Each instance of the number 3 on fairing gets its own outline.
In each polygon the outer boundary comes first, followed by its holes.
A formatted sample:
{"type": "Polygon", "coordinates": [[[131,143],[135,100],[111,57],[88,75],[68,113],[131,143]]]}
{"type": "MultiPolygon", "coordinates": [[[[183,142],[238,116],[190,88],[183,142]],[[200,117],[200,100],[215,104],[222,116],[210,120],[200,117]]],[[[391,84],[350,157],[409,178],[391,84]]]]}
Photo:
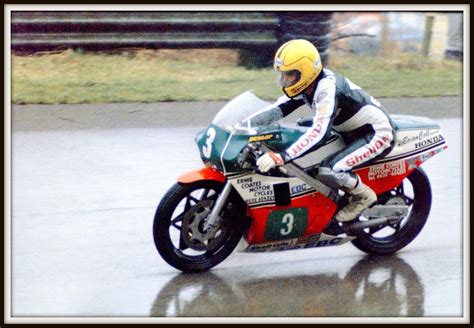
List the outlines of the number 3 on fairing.
{"type": "Polygon", "coordinates": [[[290,234],[293,229],[294,221],[294,215],[290,213],[288,213],[284,215],[281,222],[287,225],[286,228],[280,230],[281,235],[286,235],[290,234]]]}
{"type": "Polygon", "coordinates": [[[202,147],[202,151],[203,155],[207,158],[210,158],[212,149],[212,142],[214,141],[216,134],[216,133],[215,129],[211,127],[212,128],[209,128],[206,134],[208,138],[206,140],[206,144],[202,147]]]}

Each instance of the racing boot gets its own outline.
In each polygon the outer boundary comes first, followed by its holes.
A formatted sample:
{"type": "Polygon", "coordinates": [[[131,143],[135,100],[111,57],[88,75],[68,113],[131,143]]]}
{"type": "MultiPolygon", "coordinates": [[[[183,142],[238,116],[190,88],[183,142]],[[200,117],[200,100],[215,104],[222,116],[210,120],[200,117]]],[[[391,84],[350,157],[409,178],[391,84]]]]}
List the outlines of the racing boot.
{"type": "Polygon", "coordinates": [[[377,197],[375,192],[369,187],[362,182],[358,176],[358,182],[356,186],[351,190],[346,189],[345,191],[349,193],[351,196],[348,204],[344,207],[336,214],[335,219],[340,222],[348,222],[353,220],[359,216],[364,210],[373,204],[377,201],[377,197]]]}

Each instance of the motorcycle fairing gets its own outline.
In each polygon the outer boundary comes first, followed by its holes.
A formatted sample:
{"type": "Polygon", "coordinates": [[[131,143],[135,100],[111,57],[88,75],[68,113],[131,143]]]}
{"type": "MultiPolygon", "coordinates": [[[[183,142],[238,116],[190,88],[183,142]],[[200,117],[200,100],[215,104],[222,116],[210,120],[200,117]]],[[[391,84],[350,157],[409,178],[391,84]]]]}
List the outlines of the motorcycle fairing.
{"type": "Polygon", "coordinates": [[[308,236],[317,233],[321,233],[333,215],[337,207],[333,202],[304,182],[297,178],[287,178],[275,177],[258,174],[231,176],[229,180],[242,198],[248,205],[250,213],[253,219],[252,224],[246,236],[246,240],[251,244],[260,243],[270,240],[286,239],[295,236],[308,236]],[[276,186],[280,186],[286,182],[291,201],[289,205],[282,206],[276,205],[275,192],[276,186]],[[284,215],[286,215],[286,220],[292,220],[291,232],[288,227],[277,227],[285,220],[284,215]]]}
{"type": "Polygon", "coordinates": [[[198,135],[194,138],[199,148],[201,159],[205,162],[209,162],[225,174],[228,172],[239,170],[236,164],[236,160],[239,154],[248,142],[248,135],[243,135],[235,134],[225,130],[213,124],[210,125],[210,126],[198,133],[198,135]]]}
{"type": "Polygon", "coordinates": [[[312,187],[299,179],[295,177],[276,177],[254,173],[250,173],[231,176],[227,176],[229,180],[242,198],[247,204],[251,208],[259,207],[267,205],[275,205],[275,195],[274,191],[275,187],[284,183],[288,184],[289,193],[291,198],[293,198],[310,193],[314,193],[315,191],[312,187]]]}
{"type": "Polygon", "coordinates": [[[323,233],[319,233],[313,235],[288,239],[282,240],[251,244],[247,242],[243,244],[243,245],[239,251],[242,252],[254,253],[261,252],[268,252],[292,250],[321,247],[341,245],[356,239],[356,237],[352,236],[343,237],[327,235],[323,233]]]}
{"type": "Polygon", "coordinates": [[[268,206],[249,209],[253,218],[251,226],[248,230],[245,238],[249,244],[258,244],[270,241],[285,240],[290,238],[305,237],[321,233],[327,225],[336,211],[337,205],[317,191],[310,194],[293,198],[290,206],[268,206]]]}
{"type": "Polygon", "coordinates": [[[237,160],[239,155],[245,146],[250,142],[263,141],[276,151],[282,151],[304,133],[304,130],[297,128],[286,128],[282,130],[280,125],[274,125],[269,128],[260,128],[259,131],[255,130],[254,133],[247,133],[240,131],[232,131],[232,129],[225,129],[217,125],[211,124],[205,129],[201,131],[196,135],[195,140],[199,150],[201,158],[205,163],[209,162],[227,175],[237,172],[243,171],[237,164],[237,160]]]}
{"type": "Polygon", "coordinates": [[[396,125],[396,144],[392,151],[383,158],[375,162],[370,165],[354,171],[362,178],[363,182],[368,185],[378,194],[388,191],[398,185],[415,169],[423,163],[448,147],[438,125],[429,119],[420,117],[400,116],[395,116],[394,121],[396,125]]]}
{"type": "Polygon", "coordinates": [[[214,168],[206,167],[200,169],[194,170],[183,174],[177,178],[178,182],[183,184],[187,184],[203,180],[211,180],[223,183],[228,179],[219,171],[214,168]]]}
{"type": "MultiPolygon", "coordinates": [[[[337,205],[320,193],[316,191],[297,178],[278,178],[254,174],[245,176],[241,175],[233,180],[233,184],[244,200],[248,201],[250,214],[253,218],[252,223],[246,234],[245,238],[249,245],[258,245],[279,240],[288,240],[292,238],[307,237],[322,232],[329,223],[337,209],[337,205]],[[287,206],[277,206],[274,199],[272,186],[284,180],[289,181],[291,203],[287,206]],[[268,191],[259,199],[252,198],[257,189],[268,191]],[[307,209],[306,212],[302,210],[295,213],[295,209],[307,209]],[[292,231],[288,230],[291,219],[292,231]]],[[[375,164],[355,171],[361,178],[363,182],[371,187],[377,194],[381,194],[399,186],[410,173],[428,159],[447,148],[446,144],[442,143],[435,147],[404,159],[375,164]]]]}
{"type": "Polygon", "coordinates": [[[378,194],[386,192],[396,187],[415,169],[423,163],[440,152],[446,149],[448,145],[442,144],[441,145],[414,155],[404,159],[392,161],[385,161],[379,164],[375,164],[355,171],[361,178],[363,182],[374,190],[378,194]]]}

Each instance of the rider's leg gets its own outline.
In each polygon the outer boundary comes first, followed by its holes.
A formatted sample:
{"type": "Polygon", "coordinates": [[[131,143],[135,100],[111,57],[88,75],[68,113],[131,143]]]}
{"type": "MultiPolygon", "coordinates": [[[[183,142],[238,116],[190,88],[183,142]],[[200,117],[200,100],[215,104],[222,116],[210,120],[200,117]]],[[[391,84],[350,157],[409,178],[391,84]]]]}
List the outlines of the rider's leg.
{"type": "Polygon", "coordinates": [[[376,114],[372,116],[373,124],[366,124],[360,127],[360,131],[365,131],[363,135],[359,135],[356,140],[348,144],[345,148],[323,160],[319,169],[319,176],[328,186],[338,187],[350,195],[350,202],[336,214],[335,219],[341,222],[345,222],[350,221],[358,217],[362,211],[376,202],[377,198],[376,194],[370,187],[363,183],[358,175],[351,171],[355,168],[384,156],[394,147],[394,136],[392,128],[388,118],[382,113],[377,117],[377,111],[370,110],[376,114]]]}
{"type": "Polygon", "coordinates": [[[319,172],[319,177],[327,184],[341,189],[351,195],[350,202],[336,214],[335,219],[341,222],[345,222],[353,220],[356,217],[365,209],[375,203],[377,199],[375,192],[369,187],[362,182],[358,175],[352,172],[337,172],[328,167],[320,167],[319,172]]]}
{"type": "Polygon", "coordinates": [[[377,200],[377,196],[375,192],[368,186],[363,183],[358,176],[358,182],[353,189],[345,189],[351,195],[350,202],[336,214],[335,219],[340,222],[346,222],[351,221],[356,218],[367,208],[374,204],[377,200]]]}

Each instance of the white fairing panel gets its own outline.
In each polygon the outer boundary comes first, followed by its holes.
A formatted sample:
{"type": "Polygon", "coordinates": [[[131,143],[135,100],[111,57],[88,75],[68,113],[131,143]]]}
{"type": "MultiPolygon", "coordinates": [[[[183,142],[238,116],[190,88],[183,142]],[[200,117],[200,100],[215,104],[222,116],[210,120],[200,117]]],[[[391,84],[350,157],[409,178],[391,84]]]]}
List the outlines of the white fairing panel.
{"type": "MultiPolygon", "coordinates": [[[[418,155],[426,151],[432,150],[446,144],[446,142],[442,134],[439,125],[429,118],[410,116],[394,115],[392,117],[396,125],[396,134],[395,145],[391,152],[383,158],[376,161],[372,164],[407,158],[418,155]]],[[[327,143],[314,151],[308,153],[293,162],[304,168],[310,167],[320,163],[325,158],[344,148],[346,144],[340,136],[332,136],[327,143]]]]}
{"type": "Polygon", "coordinates": [[[338,135],[333,135],[328,139],[327,143],[314,151],[310,151],[305,154],[299,158],[295,159],[293,162],[302,167],[307,168],[315,165],[320,163],[323,159],[332,154],[344,148],[346,144],[343,140],[343,138],[338,135]]]}
{"type": "Polygon", "coordinates": [[[236,176],[228,179],[229,180],[245,202],[251,207],[270,205],[274,205],[275,200],[274,189],[274,184],[288,183],[289,192],[292,198],[305,195],[316,191],[311,186],[297,178],[275,177],[258,174],[246,174],[244,175],[236,176]]]}
{"type": "Polygon", "coordinates": [[[417,154],[426,150],[434,148],[443,144],[445,144],[445,140],[439,128],[427,128],[423,129],[418,129],[397,131],[396,136],[396,143],[394,149],[384,158],[387,159],[405,157],[417,154]]]}

